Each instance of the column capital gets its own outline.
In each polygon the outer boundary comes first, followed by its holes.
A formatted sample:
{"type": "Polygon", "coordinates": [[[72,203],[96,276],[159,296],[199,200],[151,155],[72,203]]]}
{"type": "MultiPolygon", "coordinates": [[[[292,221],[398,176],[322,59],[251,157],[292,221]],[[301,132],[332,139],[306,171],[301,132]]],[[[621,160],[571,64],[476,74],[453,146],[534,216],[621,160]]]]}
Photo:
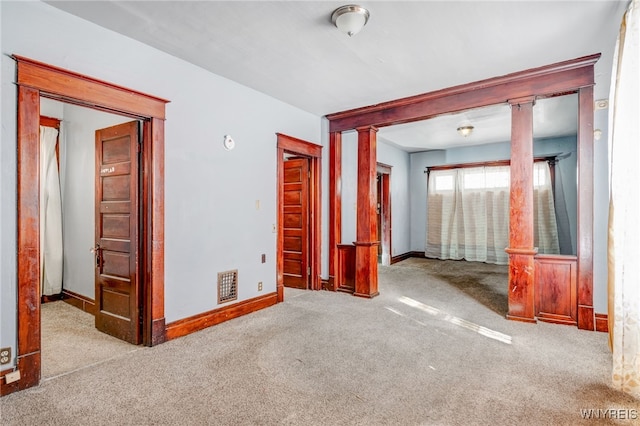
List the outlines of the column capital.
{"type": "Polygon", "coordinates": [[[515,106],[520,106],[528,104],[535,105],[536,96],[526,96],[512,99],[510,99],[507,101],[512,107],[515,106]]]}
{"type": "Polygon", "coordinates": [[[370,125],[366,125],[368,126],[364,126],[358,127],[355,129],[358,133],[369,132],[377,132],[378,130],[378,128],[374,126],[370,125]]]}

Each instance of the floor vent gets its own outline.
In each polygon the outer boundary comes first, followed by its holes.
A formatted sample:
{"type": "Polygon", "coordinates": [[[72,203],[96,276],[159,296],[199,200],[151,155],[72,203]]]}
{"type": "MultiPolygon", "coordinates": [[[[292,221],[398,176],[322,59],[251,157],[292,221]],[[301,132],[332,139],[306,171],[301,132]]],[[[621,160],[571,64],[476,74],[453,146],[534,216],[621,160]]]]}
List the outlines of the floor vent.
{"type": "Polygon", "coordinates": [[[218,273],[218,304],[224,303],[230,301],[237,300],[237,289],[238,273],[237,268],[236,270],[232,270],[218,273]]]}

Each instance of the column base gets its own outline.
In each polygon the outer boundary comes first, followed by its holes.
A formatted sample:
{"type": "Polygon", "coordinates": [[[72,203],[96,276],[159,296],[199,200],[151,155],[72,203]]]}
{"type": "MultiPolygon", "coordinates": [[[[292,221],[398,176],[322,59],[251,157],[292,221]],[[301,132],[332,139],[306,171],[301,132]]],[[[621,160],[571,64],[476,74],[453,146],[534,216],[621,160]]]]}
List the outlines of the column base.
{"type": "Polygon", "coordinates": [[[375,291],[377,292],[370,294],[362,293],[358,293],[354,292],[353,295],[354,296],[358,297],[371,299],[379,295],[379,292],[375,291]]]}
{"type": "Polygon", "coordinates": [[[537,323],[537,319],[535,318],[531,318],[523,317],[507,314],[506,317],[506,319],[514,321],[516,321],[528,323],[537,323]]]}

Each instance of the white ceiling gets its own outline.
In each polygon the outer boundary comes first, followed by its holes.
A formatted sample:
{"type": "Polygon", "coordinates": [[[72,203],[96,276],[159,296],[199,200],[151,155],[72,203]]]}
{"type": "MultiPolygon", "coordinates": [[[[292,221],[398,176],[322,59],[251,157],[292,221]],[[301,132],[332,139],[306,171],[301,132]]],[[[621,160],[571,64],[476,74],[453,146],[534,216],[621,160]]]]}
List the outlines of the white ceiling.
{"type": "MultiPolygon", "coordinates": [[[[509,141],[511,133],[511,108],[507,103],[488,107],[472,109],[455,114],[447,114],[423,121],[392,126],[379,129],[378,138],[395,145],[410,153],[430,149],[441,149],[509,141]],[[457,127],[471,124],[474,128],[470,136],[464,137],[457,133],[457,127]]],[[[533,111],[533,129],[534,137],[539,139],[572,135],[577,134],[578,120],[578,98],[577,94],[561,96],[536,100],[533,111]]]]}
{"type": "MultiPolygon", "coordinates": [[[[318,1],[50,1],[53,6],[140,41],[314,114],[323,115],[432,91],[601,52],[603,56],[596,65],[596,99],[608,97],[610,70],[617,31],[628,0],[572,1],[537,1],[364,1],[357,3],[370,9],[371,20],[360,33],[351,38],[337,30],[330,21],[331,11],[350,2],[318,1]]],[[[504,126],[504,118],[494,117],[502,108],[468,111],[459,116],[437,117],[423,127],[411,124],[382,129],[378,136],[411,151],[437,148],[460,140],[455,131],[447,142],[446,131],[454,131],[460,121],[471,120],[477,131],[465,142],[487,143],[482,134],[497,138],[498,129],[484,133],[477,120],[479,115],[487,125],[504,126]]]]}

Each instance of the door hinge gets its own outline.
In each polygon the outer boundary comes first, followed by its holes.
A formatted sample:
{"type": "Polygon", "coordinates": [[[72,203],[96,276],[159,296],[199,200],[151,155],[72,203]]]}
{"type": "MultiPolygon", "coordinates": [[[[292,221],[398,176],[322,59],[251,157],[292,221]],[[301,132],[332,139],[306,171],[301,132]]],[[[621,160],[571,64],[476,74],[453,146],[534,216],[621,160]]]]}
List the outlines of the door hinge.
{"type": "Polygon", "coordinates": [[[312,172],[308,171],[308,176],[309,180],[311,177],[311,173],[312,172]]]}
{"type": "Polygon", "coordinates": [[[140,142],[138,142],[136,149],[139,154],[142,150],[142,143],[140,142]]]}
{"type": "Polygon", "coordinates": [[[309,266],[307,269],[307,275],[310,276],[311,274],[311,270],[309,266]]]}

